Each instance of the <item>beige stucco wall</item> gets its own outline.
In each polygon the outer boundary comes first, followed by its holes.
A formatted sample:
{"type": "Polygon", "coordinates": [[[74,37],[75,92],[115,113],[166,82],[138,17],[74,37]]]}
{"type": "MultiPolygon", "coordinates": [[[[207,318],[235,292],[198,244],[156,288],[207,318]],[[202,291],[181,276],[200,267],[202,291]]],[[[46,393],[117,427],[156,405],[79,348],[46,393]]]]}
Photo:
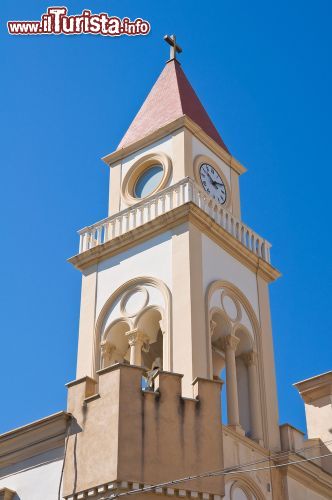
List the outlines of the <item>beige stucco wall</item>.
{"type": "MultiPolygon", "coordinates": [[[[156,392],[145,392],[141,390],[141,368],[122,365],[117,365],[99,372],[99,395],[85,401],[86,391],[86,380],[81,380],[70,385],[68,397],[68,411],[72,413],[76,420],[75,431],[68,441],[68,460],[65,465],[64,488],[64,496],[116,480],[153,484],[168,480],[223,467],[221,420],[220,407],[220,383],[211,381],[197,380],[193,387],[193,395],[198,399],[182,399],[181,394],[181,375],[162,373],[156,378],[156,392]]],[[[219,477],[192,481],[182,484],[181,488],[212,493],[221,495],[223,491],[223,478],[219,477]]]]}
{"type": "Polygon", "coordinates": [[[332,451],[332,446],[331,442],[332,436],[332,395],[327,395],[310,402],[305,402],[305,409],[308,434],[308,438],[315,438],[319,437],[323,442],[329,442],[326,447],[332,451]]]}
{"type": "MultiPolygon", "coordinates": [[[[316,492],[312,489],[306,484],[305,485],[294,479],[288,476],[287,479],[287,486],[288,500],[325,500],[329,497],[323,496],[316,492]]],[[[332,497],[332,490],[331,495],[332,497]]]]}
{"type": "MultiPolygon", "coordinates": [[[[267,458],[267,451],[256,445],[252,445],[249,439],[237,436],[224,425],[223,430],[224,462],[226,468],[242,464],[248,464],[261,461],[267,458]]],[[[276,498],[272,496],[272,478],[269,470],[254,471],[248,475],[250,479],[248,484],[252,483],[258,489],[264,499],[269,499],[276,498]]],[[[226,494],[225,499],[231,499],[230,489],[233,482],[241,480],[241,473],[238,477],[234,477],[231,475],[226,478],[226,494]]]]}
{"type": "Polygon", "coordinates": [[[208,350],[207,333],[205,319],[205,305],[204,286],[202,280],[202,250],[201,235],[198,229],[190,223],[178,227],[172,238],[172,293],[173,337],[173,371],[184,374],[183,385],[184,396],[192,397],[192,380],[197,376],[209,378],[208,363],[208,350]]]}

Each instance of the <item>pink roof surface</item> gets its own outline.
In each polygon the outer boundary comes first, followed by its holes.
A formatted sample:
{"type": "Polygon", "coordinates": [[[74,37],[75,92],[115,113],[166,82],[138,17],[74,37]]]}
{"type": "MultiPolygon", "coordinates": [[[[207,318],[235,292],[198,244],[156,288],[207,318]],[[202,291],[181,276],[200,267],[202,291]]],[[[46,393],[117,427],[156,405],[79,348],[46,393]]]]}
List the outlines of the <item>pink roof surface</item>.
{"type": "Polygon", "coordinates": [[[183,71],[180,64],[177,61],[173,60],[168,62],[150,92],[142,106],[118,146],[118,150],[141,139],[165,125],[184,115],[188,116],[199,126],[216,142],[228,152],[229,152],[221,137],[212,122],[183,71]]]}

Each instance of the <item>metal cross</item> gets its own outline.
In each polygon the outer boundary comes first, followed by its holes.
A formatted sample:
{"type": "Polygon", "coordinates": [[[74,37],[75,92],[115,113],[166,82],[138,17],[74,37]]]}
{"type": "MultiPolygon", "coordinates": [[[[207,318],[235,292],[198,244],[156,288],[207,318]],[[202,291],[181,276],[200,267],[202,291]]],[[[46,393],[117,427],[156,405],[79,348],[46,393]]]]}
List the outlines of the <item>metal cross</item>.
{"type": "Polygon", "coordinates": [[[182,48],[178,45],[176,43],[176,37],[174,34],[170,36],[165,34],[164,39],[170,46],[170,60],[176,60],[176,53],[180,53],[182,52],[182,48]]]}

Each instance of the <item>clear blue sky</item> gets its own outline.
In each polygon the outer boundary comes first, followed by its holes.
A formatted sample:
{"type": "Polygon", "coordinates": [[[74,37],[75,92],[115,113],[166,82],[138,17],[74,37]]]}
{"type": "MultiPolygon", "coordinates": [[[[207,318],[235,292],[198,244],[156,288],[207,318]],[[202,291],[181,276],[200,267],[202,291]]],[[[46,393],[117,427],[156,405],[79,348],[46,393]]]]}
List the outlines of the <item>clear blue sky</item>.
{"type": "Polygon", "coordinates": [[[73,15],[86,8],[119,16],[142,17],[151,21],[152,29],[150,36],[131,38],[107,38],[99,36],[9,37],[5,22],[11,19],[38,19],[50,4],[37,0],[2,0],[1,5],[1,160],[1,358],[2,404],[0,432],[66,408],[66,392],[64,384],[74,378],[75,370],[80,294],[80,274],[65,260],[77,252],[78,240],[74,231],[107,215],[108,170],[99,158],[114,150],[168,57],[168,48],[162,39],[164,34],[175,32],[184,51],[181,57],[183,68],[234,156],[247,166],[248,171],[241,179],[242,212],[244,221],[273,243],[272,256],[274,264],[284,276],[270,287],[281,424],[287,422],[304,429],[303,405],[291,383],[331,369],[331,269],[330,254],[331,232],[331,89],[332,5],[329,0],[313,2],[220,1],[207,2],[170,0],[166,2],[144,1],[69,1],[65,4],[73,15]]]}

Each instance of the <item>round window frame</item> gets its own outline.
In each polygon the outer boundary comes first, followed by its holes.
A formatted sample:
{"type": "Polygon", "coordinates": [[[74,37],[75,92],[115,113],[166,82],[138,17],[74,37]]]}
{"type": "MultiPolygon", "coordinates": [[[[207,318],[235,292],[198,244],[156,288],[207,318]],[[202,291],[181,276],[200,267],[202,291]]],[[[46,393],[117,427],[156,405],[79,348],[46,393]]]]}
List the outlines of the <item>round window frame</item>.
{"type": "Polygon", "coordinates": [[[165,153],[150,153],[152,154],[145,155],[139,159],[130,167],[123,180],[121,186],[121,196],[125,203],[130,206],[148,198],[165,187],[170,177],[172,166],[171,160],[165,153]],[[147,195],[141,198],[137,197],[135,194],[135,189],[137,182],[141,175],[151,167],[159,164],[163,169],[163,175],[157,186],[147,195]]]}
{"type": "Polygon", "coordinates": [[[199,185],[204,191],[204,192],[210,196],[214,199],[213,197],[206,192],[202,183],[200,176],[200,167],[206,163],[212,166],[217,172],[220,176],[225,186],[226,192],[226,201],[222,204],[215,200],[214,201],[223,208],[227,209],[231,203],[231,191],[230,186],[224,174],[218,164],[211,158],[207,156],[203,155],[197,155],[194,160],[194,176],[196,181],[199,185]]]}
{"type": "Polygon", "coordinates": [[[228,319],[233,323],[239,323],[242,319],[242,313],[241,306],[239,302],[235,296],[230,292],[228,291],[222,290],[220,297],[222,308],[228,319]],[[234,304],[236,311],[236,315],[235,317],[231,317],[228,313],[226,309],[225,304],[224,302],[225,298],[229,298],[234,304]]]}
{"type": "Polygon", "coordinates": [[[137,316],[147,305],[149,301],[149,293],[146,287],[140,285],[136,285],[125,292],[122,296],[120,302],[120,312],[123,317],[130,318],[137,316]],[[126,310],[126,306],[129,299],[137,293],[141,293],[143,296],[143,304],[135,313],[131,313],[126,310]]]}

